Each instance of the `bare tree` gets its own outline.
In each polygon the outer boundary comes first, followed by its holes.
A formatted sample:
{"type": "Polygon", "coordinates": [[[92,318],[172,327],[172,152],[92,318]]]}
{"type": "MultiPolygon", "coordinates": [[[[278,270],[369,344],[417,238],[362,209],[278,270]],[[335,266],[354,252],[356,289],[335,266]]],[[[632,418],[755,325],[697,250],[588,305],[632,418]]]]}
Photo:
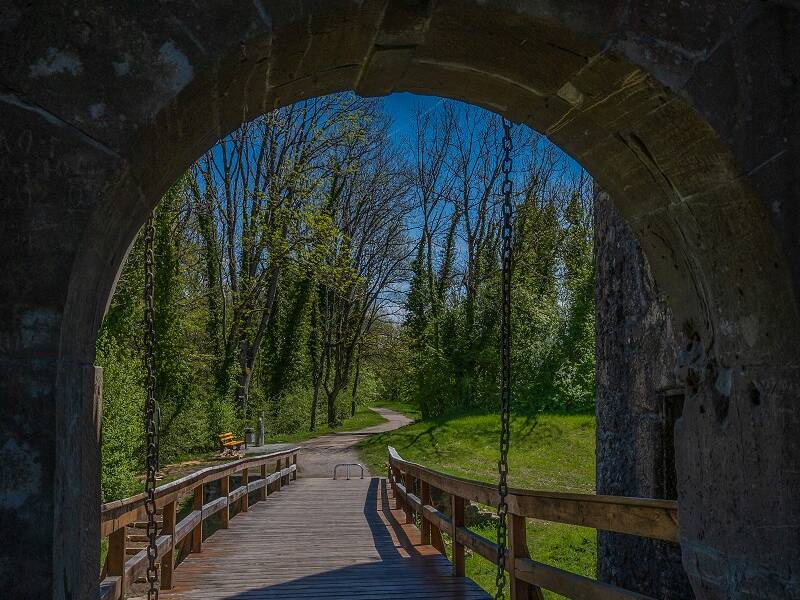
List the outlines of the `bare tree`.
{"type": "Polygon", "coordinates": [[[406,231],[406,178],[399,166],[400,158],[392,149],[388,135],[388,121],[372,109],[362,115],[360,123],[352,132],[351,143],[332,156],[332,173],[327,190],[325,209],[337,226],[339,234],[331,260],[351,266],[352,277],[319,285],[320,334],[321,342],[318,362],[319,384],[326,394],[328,423],[333,426],[338,419],[336,403],[339,393],[348,386],[359,346],[391,294],[391,288],[401,280],[409,253],[406,231]]]}
{"type": "Polygon", "coordinates": [[[447,164],[456,125],[455,115],[450,104],[444,104],[444,110],[430,110],[418,105],[415,115],[413,137],[409,144],[413,149],[411,172],[412,196],[421,221],[418,257],[424,263],[427,293],[433,325],[433,344],[438,349],[440,339],[439,320],[447,282],[451,276],[452,262],[455,246],[455,234],[461,213],[459,209],[450,203],[454,182],[454,177],[447,164]],[[440,242],[439,237],[445,224],[447,228],[443,245],[439,278],[434,264],[440,242]]]}
{"type": "Polygon", "coordinates": [[[339,142],[337,124],[346,119],[352,107],[337,95],[298,103],[263,116],[241,126],[204,155],[193,168],[195,182],[193,186],[200,230],[206,247],[206,269],[209,282],[209,308],[221,359],[217,377],[221,390],[227,390],[229,374],[234,364],[238,367],[235,397],[242,414],[246,414],[252,374],[262,341],[270,326],[282,275],[290,261],[308,260],[323,244],[314,214],[312,201],[326,168],[325,157],[339,142]]]}

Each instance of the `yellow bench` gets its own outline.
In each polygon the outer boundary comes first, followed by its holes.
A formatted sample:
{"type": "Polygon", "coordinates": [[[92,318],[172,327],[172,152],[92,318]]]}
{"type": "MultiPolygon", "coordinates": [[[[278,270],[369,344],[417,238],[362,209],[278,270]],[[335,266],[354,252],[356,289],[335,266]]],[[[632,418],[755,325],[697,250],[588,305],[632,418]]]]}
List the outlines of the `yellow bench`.
{"type": "Polygon", "coordinates": [[[238,440],[234,439],[234,434],[231,432],[225,432],[227,433],[218,434],[219,441],[223,449],[233,449],[244,445],[244,440],[238,440]]]}

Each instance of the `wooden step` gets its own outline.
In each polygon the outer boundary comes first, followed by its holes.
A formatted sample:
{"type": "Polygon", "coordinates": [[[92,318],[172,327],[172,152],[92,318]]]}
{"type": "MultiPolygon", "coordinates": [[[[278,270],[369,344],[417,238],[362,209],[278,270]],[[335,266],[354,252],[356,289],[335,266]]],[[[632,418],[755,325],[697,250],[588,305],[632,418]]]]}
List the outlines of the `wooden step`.
{"type": "Polygon", "coordinates": [[[130,556],[138,554],[143,549],[147,548],[147,542],[129,542],[126,546],[126,554],[130,556]]]}
{"type": "MultiPolygon", "coordinates": [[[[128,525],[129,528],[138,529],[146,529],[148,525],[148,521],[138,521],[132,523],[128,525]]],[[[163,524],[163,516],[157,515],[155,521],[160,528],[163,524]]]]}

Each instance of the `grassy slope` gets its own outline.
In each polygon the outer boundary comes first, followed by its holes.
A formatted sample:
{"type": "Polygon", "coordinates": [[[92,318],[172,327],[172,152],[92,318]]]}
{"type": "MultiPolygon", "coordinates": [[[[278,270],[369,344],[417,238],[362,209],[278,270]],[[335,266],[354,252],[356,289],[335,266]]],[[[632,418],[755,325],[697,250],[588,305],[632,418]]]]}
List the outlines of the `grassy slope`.
{"type": "Polygon", "coordinates": [[[287,434],[281,434],[273,436],[266,440],[266,443],[292,443],[305,441],[312,438],[335,432],[355,431],[383,423],[385,419],[373,411],[366,407],[358,406],[354,417],[345,420],[341,426],[333,428],[329,428],[327,424],[319,425],[315,431],[306,430],[287,434]]]}
{"type": "MultiPolygon", "coordinates": [[[[509,461],[509,483],[514,487],[587,493],[594,492],[595,468],[595,418],[587,415],[541,415],[537,416],[515,416],[512,421],[512,440],[509,461]]],[[[495,481],[498,450],[499,420],[496,415],[471,415],[467,414],[416,423],[401,429],[365,439],[360,445],[362,457],[374,472],[383,472],[387,446],[392,444],[404,458],[451,474],[489,482],[495,481]]],[[[587,576],[595,576],[596,550],[596,532],[590,529],[528,519],[528,537],[531,554],[534,559],[587,576]]],[[[490,592],[494,584],[494,566],[478,556],[467,556],[467,574],[490,592]]],[[[496,538],[493,524],[471,527],[474,531],[490,539],[496,538]]],[[[545,598],[555,598],[559,596],[546,593],[545,598]]]]}

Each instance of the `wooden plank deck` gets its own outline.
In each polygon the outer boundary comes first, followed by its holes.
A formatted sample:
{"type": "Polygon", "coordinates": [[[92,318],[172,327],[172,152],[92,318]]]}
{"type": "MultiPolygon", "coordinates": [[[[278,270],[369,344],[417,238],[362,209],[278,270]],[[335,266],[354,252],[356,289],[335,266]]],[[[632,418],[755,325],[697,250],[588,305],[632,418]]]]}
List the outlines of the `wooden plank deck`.
{"type": "Polygon", "coordinates": [[[173,600],[261,600],[310,598],[391,599],[488,599],[488,595],[469,579],[450,577],[450,562],[430,546],[421,546],[416,528],[400,525],[390,510],[383,479],[341,480],[300,478],[282,491],[255,505],[232,521],[230,529],[218,531],[204,542],[202,553],[189,555],[175,572],[175,589],[161,592],[161,598],[173,600]]]}

